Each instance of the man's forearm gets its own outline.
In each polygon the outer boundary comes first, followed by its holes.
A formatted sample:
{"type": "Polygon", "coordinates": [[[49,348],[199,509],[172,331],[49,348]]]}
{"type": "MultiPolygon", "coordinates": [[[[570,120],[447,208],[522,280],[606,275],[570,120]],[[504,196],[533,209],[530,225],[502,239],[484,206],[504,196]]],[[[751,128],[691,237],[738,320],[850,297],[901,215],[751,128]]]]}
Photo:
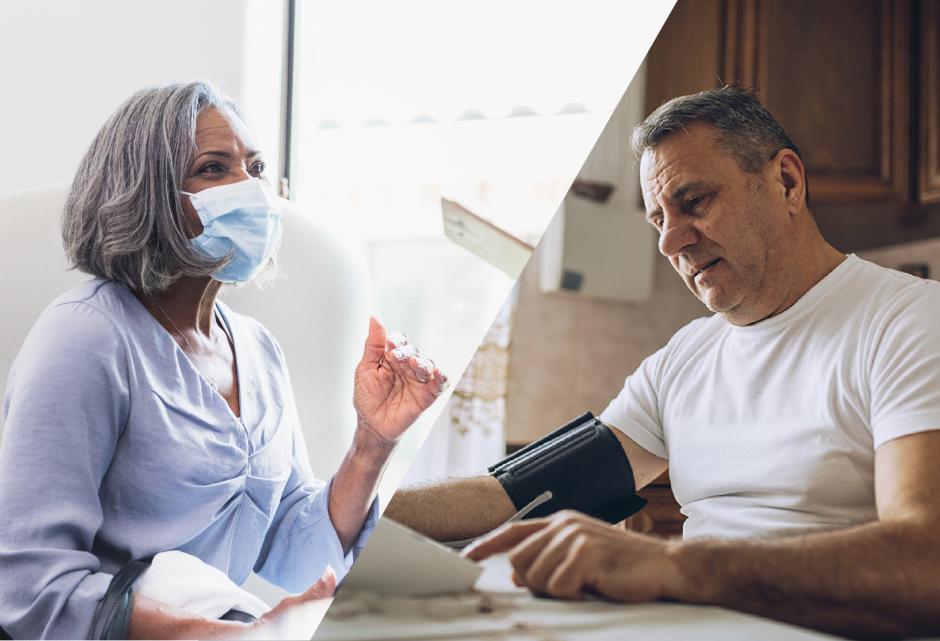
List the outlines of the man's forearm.
{"type": "Polygon", "coordinates": [[[690,541],[676,544],[672,552],[683,579],[667,595],[683,602],[716,604],[805,626],[859,638],[901,637],[940,631],[940,546],[940,523],[881,521],[845,530],[770,541],[690,541]]]}
{"type": "Polygon", "coordinates": [[[514,514],[517,510],[501,485],[495,478],[487,476],[451,479],[420,486],[399,489],[388,506],[385,515],[432,538],[441,541],[459,540],[479,536],[497,527],[514,514]]]}

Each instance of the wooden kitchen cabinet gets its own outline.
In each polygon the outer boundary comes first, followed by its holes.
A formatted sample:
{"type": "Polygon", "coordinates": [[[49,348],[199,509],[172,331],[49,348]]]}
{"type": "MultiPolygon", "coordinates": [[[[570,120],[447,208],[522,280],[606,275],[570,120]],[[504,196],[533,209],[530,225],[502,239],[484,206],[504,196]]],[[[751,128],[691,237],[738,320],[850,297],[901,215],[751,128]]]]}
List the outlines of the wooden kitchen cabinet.
{"type": "Polygon", "coordinates": [[[809,178],[811,207],[824,234],[842,251],[851,251],[940,235],[940,0],[680,0],[649,53],[647,71],[647,113],[670,97],[736,82],[753,88],[801,149],[809,178]]]}
{"type": "Polygon", "coordinates": [[[907,198],[909,175],[908,141],[909,119],[909,3],[892,0],[851,1],[837,0],[728,0],[724,77],[756,88],[759,97],[802,148],[805,163],[810,176],[811,199],[818,203],[866,202],[875,199],[902,202],[907,198]]]}
{"type": "Polygon", "coordinates": [[[665,472],[637,494],[648,500],[647,506],[625,522],[625,527],[630,530],[670,538],[677,538],[682,536],[682,530],[686,517],[682,514],[671,489],[668,472],[665,472]]]}
{"type": "Polygon", "coordinates": [[[940,0],[922,0],[920,8],[917,39],[919,43],[920,94],[918,116],[922,143],[918,149],[918,194],[920,203],[927,204],[940,203],[940,0]]]}

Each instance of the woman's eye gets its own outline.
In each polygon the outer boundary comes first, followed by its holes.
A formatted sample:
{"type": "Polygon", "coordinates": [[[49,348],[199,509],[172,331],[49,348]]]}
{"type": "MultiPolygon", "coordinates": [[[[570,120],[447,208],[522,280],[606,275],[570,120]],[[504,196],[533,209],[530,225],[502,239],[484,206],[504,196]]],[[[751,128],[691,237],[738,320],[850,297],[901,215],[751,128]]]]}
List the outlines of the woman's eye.
{"type": "Polygon", "coordinates": [[[200,174],[207,174],[220,173],[224,171],[224,170],[220,163],[216,162],[211,162],[201,167],[199,171],[200,174]]]}
{"type": "Polygon", "coordinates": [[[252,164],[251,168],[251,172],[255,175],[259,175],[263,174],[266,169],[266,165],[263,161],[259,161],[252,164]]]}

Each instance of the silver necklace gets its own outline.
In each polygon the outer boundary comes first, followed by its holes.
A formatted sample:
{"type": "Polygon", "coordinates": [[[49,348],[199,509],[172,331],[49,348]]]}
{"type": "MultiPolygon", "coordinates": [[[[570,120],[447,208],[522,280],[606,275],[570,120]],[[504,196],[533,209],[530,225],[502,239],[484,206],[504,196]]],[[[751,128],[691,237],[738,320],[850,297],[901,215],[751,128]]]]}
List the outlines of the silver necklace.
{"type": "Polygon", "coordinates": [[[197,355],[196,349],[179,327],[161,305],[151,296],[150,300],[157,308],[176,331],[190,349],[193,356],[192,363],[199,374],[205,378],[212,389],[217,392],[219,391],[219,384],[214,376],[205,374],[196,364],[194,360],[197,355]]]}

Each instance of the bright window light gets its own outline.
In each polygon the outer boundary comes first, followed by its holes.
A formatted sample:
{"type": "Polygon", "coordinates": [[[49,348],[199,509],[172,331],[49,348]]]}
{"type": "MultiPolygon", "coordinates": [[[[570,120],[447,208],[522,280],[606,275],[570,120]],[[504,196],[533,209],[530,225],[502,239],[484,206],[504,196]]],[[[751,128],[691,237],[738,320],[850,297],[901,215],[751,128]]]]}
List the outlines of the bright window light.
{"type": "MultiPolygon", "coordinates": [[[[622,1],[537,2],[526,0],[355,2],[327,3],[300,0],[297,4],[291,194],[304,209],[331,218],[364,241],[374,278],[374,311],[389,327],[403,331],[453,377],[462,371],[513,284],[511,279],[444,237],[440,197],[450,197],[528,241],[539,239],[673,4],[668,1],[647,6],[622,1]]],[[[432,422],[428,419],[412,430],[402,449],[413,454],[432,422]]],[[[390,469],[385,484],[394,488],[405,469],[390,469]]]]}

